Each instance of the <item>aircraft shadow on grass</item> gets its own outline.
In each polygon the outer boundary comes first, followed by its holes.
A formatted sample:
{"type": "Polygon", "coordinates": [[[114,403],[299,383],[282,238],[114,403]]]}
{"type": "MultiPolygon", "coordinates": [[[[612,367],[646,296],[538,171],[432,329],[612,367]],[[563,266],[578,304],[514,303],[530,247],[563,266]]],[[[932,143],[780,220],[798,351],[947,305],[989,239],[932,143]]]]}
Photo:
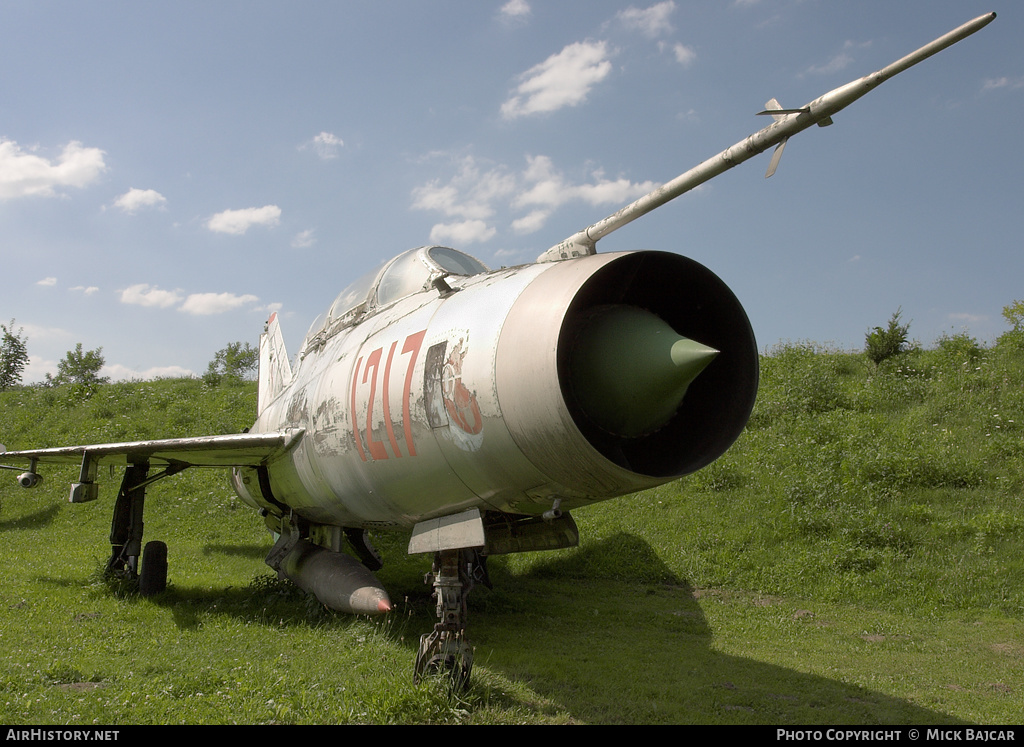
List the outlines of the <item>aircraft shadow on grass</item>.
{"type": "MultiPolygon", "coordinates": [[[[960,720],[897,698],[837,680],[714,650],[714,633],[701,607],[701,597],[687,581],[676,578],[648,543],[632,535],[621,533],[540,562],[527,572],[517,574],[492,561],[493,591],[478,587],[469,598],[477,665],[513,681],[526,682],[533,691],[585,722],[791,723],[892,724],[959,724],[960,720]],[[595,569],[622,568],[613,581],[603,577],[595,569]],[[566,617],[560,611],[569,608],[578,612],[566,617]],[[621,635],[625,619],[631,635],[621,635]],[[622,683],[633,683],[625,694],[622,683]]],[[[153,601],[170,609],[179,628],[197,628],[209,615],[266,620],[277,628],[308,624],[311,614],[342,630],[356,623],[357,618],[321,610],[318,602],[289,584],[267,577],[244,588],[209,589],[172,587],[153,601]]],[[[432,614],[433,599],[422,581],[422,569],[405,563],[389,581],[411,619],[406,625],[411,631],[432,614]]],[[[253,545],[207,547],[208,552],[260,557],[266,548],[253,545]]],[[[416,649],[415,636],[403,635],[400,624],[394,636],[407,648],[416,649]]]]}
{"type": "MultiPolygon", "coordinates": [[[[648,543],[632,535],[620,534],[592,544],[562,559],[549,560],[507,586],[509,598],[502,609],[473,615],[478,665],[503,672],[511,679],[526,679],[535,692],[558,702],[567,690],[584,709],[582,720],[648,722],[807,723],[880,724],[961,723],[954,718],[878,692],[785,667],[722,653],[713,647],[714,634],[701,607],[700,596],[687,581],[675,578],[648,543]],[[525,645],[550,657],[543,671],[530,671],[523,666],[520,651],[525,645]],[[624,576],[612,581],[601,580],[587,569],[611,566],[636,569],[635,578],[624,576]],[[572,619],[557,619],[544,612],[555,604],[580,610],[572,619]],[[633,633],[623,638],[621,625],[604,623],[627,619],[633,633]],[[633,683],[625,697],[619,697],[623,683],[633,683]],[[638,704],[647,701],[648,711],[637,712],[638,704]],[[630,711],[619,711],[625,700],[630,711]],[[516,615],[516,608],[530,611],[516,615]],[[545,581],[558,578],[557,585],[545,581]]],[[[889,665],[879,660],[880,670],[889,665]]]]}
{"type": "Polygon", "coordinates": [[[61,510],[61,504],[54,504],[29,514],[15,518],[0,520],[0,532],[32,530],[41,529],[50,525],[61,510]]]}
{"type": "MultiPolygon", "coordinates": [[[[500,556],[489,563],[494,589],[478,588],[468,597],[478,666],[528,686],[581,721],[729,723],[957,724],[958,719],[880,693],[832,679],[714,650],[714,633],[702,609],[701,595],[684,579],[677,578],[649,544],[638,537],[621,532],[573,550],[549,554],[522,574],[509,570],[500,556]],[[621,683],[634,683],[624,695],[621,683]]],[[[245,586],[217,588],[175,585],[150,601],[168,609],[179,629],[195,629],[212,616],[227,616],[281,627],[308,625],[311,620],[343,630],[358,623],[359,618],[331,612],[289,582],[278,580],[258,565],[269,549],[264,543],[207,545],[200,553],[254,559],[253,581],[245,586]]],[[[394,638],[414,650],[417,636],[402,634],[419,628],[433,613],[433,598],[422,578],[426,560],[402,556],[382,575],[400,603],[396,613],[408,618],[394,627],[394,638]]],[[[0,523],[0,533],[48,527],[61,508],[56,505],[0,523]]],[[[50,583],[77,587],[81,580],[49,578],[50,583]]]]}

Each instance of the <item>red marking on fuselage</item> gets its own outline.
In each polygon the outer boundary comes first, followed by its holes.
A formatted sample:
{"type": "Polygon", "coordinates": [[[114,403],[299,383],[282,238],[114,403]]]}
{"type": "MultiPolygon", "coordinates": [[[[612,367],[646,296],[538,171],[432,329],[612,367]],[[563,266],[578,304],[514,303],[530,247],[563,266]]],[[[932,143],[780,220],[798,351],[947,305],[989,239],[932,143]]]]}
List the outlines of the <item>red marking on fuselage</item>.
{"type": "Polygon", "coordinates": [[[475,397],[462,382],[462,370],[463,362],[468,351],[461,340],[450,353],[442,373],[442,393],[445,407],[450,417],[461,430],[470,435],[479,434],[483,427],[483,420],[475,397]]]}
{"type": "MultiPolygon", "coordinates": [[[[384,348],[380,347],[366,355],[366,364],[362,367],[363,356],[357,360],[352,380],[350,395],[350,408],[353,435],[361,461],[388,459],[389,454],[384,442],[376,440],[373,435],[374,424],[373,409],[377,394],[377,381],[380,371],[384,348]],[[360,427],[357,411],[357,390],[368,385],[366,418],[364,426],[360,427]],[[363,447],[363,430],[367,447],[363,447]]],[[[426,329],[406,336],[400,355],[410,354],[402,387],[402,424],[407,453],[410,457],[416,455],[411,426],[411,403],[414,370],[426,329]]],[[[381,387],[381,400],[382,414],[388,441],[396,459],[403,456],[396,435],[392,417],[390,396],[392,368],[398,340],[391,342],[383,368],[383,379],[381,387]]]]}
{"type": "Polygon", "coordinates": [[[393,341],[390,347],[384,371],[384,381],[382,393],[383,409],[383,415],[386,426],[388,438],[396,457],[401,457],[402,455],[396,440],[390,413],[389,395],[391,366],[397,342],[393,341]]]}
{"type": "Polygon", "coordinates": [[[405,341],[402,353],[411,352],[410,358],[407,370],[403,393],[403,415],[404,433],[407,447],[411,456],[416,455],[412,437],[411,426],[410,407],[412,376],[415,365],[425,334],[426,329],[408,336],[405,341]]]}
{"type": "Polygon", "coordinates": [[[374,375],[370,380],[370,390],[368,401],[366,424],[366,439],[370,454],[375,459],[387,459],[388,456],[383,444],[373,438],[372,429],[373,423],[372,412],[376,389],[376,379],[382,352],[382,348],[377,348],[368,357],[364,371],[362,383],[366,384],[372,366],[374,375]]]}

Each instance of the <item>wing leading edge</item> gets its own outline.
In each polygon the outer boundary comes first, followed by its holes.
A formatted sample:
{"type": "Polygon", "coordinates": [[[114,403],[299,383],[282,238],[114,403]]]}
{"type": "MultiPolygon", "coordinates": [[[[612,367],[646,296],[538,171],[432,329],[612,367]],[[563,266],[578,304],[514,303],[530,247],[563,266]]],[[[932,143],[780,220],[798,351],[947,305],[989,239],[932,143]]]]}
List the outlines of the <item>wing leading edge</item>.
{"type": "Polygon", "coordinates": [[[164,439],[0,452],[0,460],[36,464],[79,464],[86,458],[98,465],[124,466],[146,462],[156,465],[175,465],[191,467],[213,467],[258,466],[293,447],[303,435],[303,429],[289,429],[268,433],[248,433],[212,436],[164,439]]]}
{"type": "MultiPolygon", "coordinates": [[[[37,470],[40,464],[62,465],[82,464],[79,481],[72,484],[69,499],[74,504],[97,499],[98,487],[95,481],[99,465],[125,466],[125,476],[120,492],[124,495],[190,467],[260,467],[294,447],[303,435],[304,429],[287,429],[268,433],[250,433],[60,447],[8,452],[0,450],[0,457],[3,461],[28,462],[28,470],[18,477],[19,484],[28,489],[42,482],[37,470]],[[147,477],[150,466],[163,467],[162,471],[154,476],[147,477]]],[[[2,469],[19,469],[6,464],[0,464],[2,469]]]]}

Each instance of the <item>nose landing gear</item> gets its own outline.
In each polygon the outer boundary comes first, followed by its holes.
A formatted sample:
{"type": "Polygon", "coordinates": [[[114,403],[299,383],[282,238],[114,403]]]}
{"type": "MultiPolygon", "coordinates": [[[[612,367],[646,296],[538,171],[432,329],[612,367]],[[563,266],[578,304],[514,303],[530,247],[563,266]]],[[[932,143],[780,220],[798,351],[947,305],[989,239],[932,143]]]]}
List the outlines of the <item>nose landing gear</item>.
{"type": "Polygon", "coordinates": [[[441,674],[450,676],[454,687],[460,690],[468,686],[473,662],[473,649],[466,638],[467,596],[479,581],[490,587],[485,566],[485,559],[476,550],[456,549],[436,553],[431,573],[426,575],[425,582],[433,585],[438,620],[432,632],[421,637],[414,669],[414,683],[418,684],[426,676],[441,674]]]}

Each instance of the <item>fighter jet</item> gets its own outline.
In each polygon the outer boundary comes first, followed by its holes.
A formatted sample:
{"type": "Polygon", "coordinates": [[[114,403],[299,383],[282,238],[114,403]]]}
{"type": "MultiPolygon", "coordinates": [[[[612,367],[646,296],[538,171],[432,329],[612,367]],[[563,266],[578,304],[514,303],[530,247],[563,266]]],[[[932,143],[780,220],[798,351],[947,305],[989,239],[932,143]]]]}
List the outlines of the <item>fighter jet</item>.
{"type": "Polygon", "coordinates": [[[466,637],[467,596],[476,584],[489,584],[485,562],[492,555],[573,547],[580,539],[571,511],[668,482],[706,466],[729,449],[747,423],[758,391],[758,352],[749,320],[735,295],[712,271],[688,258],[667,251],[596,252],[596,242],[612,231],[755,155],[775,146],[766,177],[774,173],[788,138],[814,125],[831,125],[833,115],[889,78],[975,32],[995,19],[992,13],[974,19],[876,72],[835,89],[800,108],[784,108],[773,98],[765,107],[774,122],[620,210],[546,250],[531,264],[493,270],[456,249],[430,245],[406,251],[342,291],[309,331],[293,361],[287,355],[278,318],[272,314],[260,339],[257,418],[247,433],[13,451],[2,454],[24,488],[40,484],[40,465],[69,463],[81,466],[69,498],[75,504],[98,499],[100,465],[125,468],[113,509],[109,573],[138,579],[142,595],[158,594],[167,584],[167,547],[159,540],[143,545],[143,506],[148,486],[188,468],[226,468],[238,497],[260,513],[275,540],[265,562],[332,609],[369,616],[391,611],[389,596],[373,573],[383,562],[370,542],[370,532],[397,531],[409,533],[408,553],[433,556],[431,583],[439,622],[421,638],[413,678],[441,670],[465,686],[470,676],[474,652],[466,637]]]}

